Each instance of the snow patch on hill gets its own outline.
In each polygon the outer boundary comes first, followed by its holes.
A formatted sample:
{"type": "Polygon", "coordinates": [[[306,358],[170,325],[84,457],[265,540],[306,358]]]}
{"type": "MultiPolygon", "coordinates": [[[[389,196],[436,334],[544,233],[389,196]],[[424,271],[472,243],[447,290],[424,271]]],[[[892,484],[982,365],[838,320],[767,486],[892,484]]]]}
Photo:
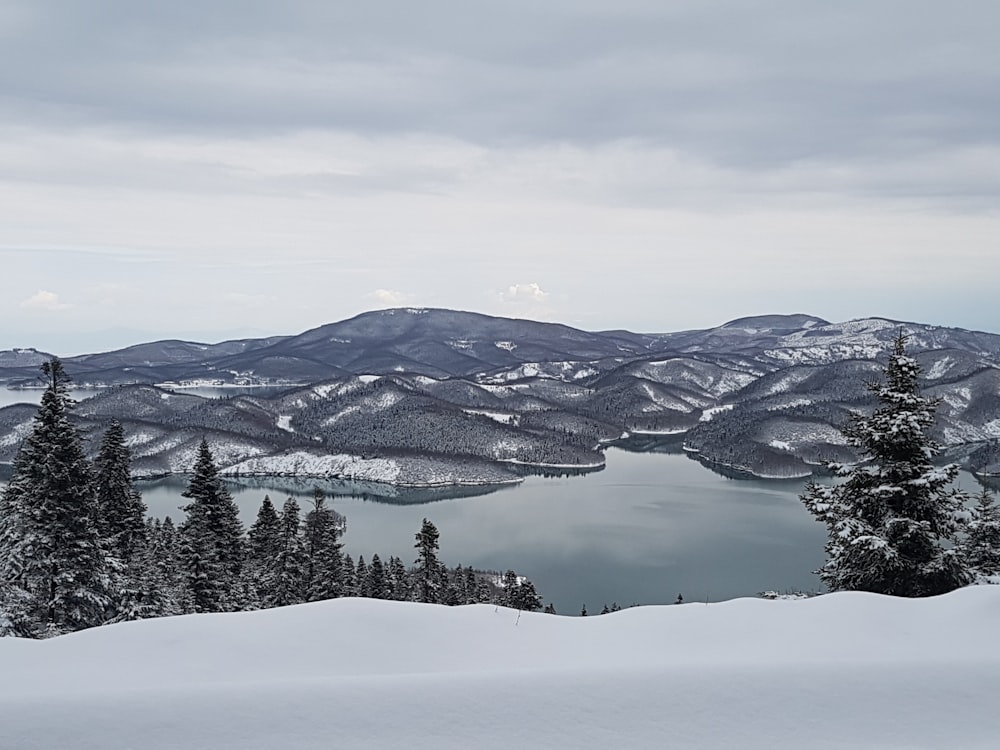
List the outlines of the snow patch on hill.
{"type": "Polygon", "coordinates": [[[398,478],[400,473],[399,466],[392,460],[379,458],[368,459],[348,454],[328,454],[320,455],[299,451],[278,455],[257,457],[240,462],[225,469],[222,473],[230,475],[315,476],[392,483],[398,478]]]}

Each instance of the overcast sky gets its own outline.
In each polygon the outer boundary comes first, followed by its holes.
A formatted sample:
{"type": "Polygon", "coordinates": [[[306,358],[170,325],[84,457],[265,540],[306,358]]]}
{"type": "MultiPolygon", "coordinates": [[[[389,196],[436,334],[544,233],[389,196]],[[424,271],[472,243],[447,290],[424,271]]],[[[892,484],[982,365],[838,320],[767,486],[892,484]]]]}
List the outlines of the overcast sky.
{"type": "Polygon", "coordinates": [[[235,336],[295,333],[367,310],[395,306],[436,306],[558,321],[588,329],[675,330],[706,327],[749,314],[807,312],[836,321],[872,315],[1000,332],[1000,5],[994,2],[824,1],[510,0],[491,2],[305,0],[137,3],[132,0],[4,0],[0,10],[0,348],[31,346],[66,355],[170,336],[213,341],[235,336]]]}

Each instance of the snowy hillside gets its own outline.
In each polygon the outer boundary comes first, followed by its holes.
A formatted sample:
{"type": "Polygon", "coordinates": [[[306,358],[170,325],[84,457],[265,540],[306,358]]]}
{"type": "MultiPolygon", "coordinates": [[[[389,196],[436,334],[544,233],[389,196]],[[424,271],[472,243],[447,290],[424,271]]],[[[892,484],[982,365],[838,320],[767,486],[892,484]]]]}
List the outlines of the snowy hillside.
{"type": "Polygon", "coordinates": [[[0,745],[18,750],[235,749],[245,750],[355,748],[602,748],[993,748],[1000,728],[994,701],[1000,692],[1000,651],[995,646],[1000,587],[979,587],[920,601],[857,593],[835,594],[802,601],[738,600],[724,603],[637,608],[599,617],[575,618],[516,612],[484,605],[454,608],[373,600],[347,599],[251,613],[187,616],[110,626],[43,641],[0,640],[0,745]]]}
{"type": "MultiPolygon", "coordinates": [[[[839,433],[848,418],[873,406],[865,385],[880,374],[882,358],[900,331],[923,368],[925,391],[943,399],[933,437],[967,461],[966,455],[1000,442],[1000,335],[875,318],[832,323],[807,315],[771,315],[740,319],[711,329],[663,334],[579,331],[566,326],[444,310],[406,309],[372,312],[289,337],[204,344],[166,341],[65,360],[77,384],[117,384],[82,402],[77,412],[83,430],[97,438],[113,416],[123,422],[135,453],[135,470],[146,477],[186,471],[200,437],[206,437],[226,470],[251,473],[303,471],[307,463],[319,474],[420,486],[510,481],[510,464],[583,470],[603,465],[602,447],[624,436],[683,435],[683,448],[713,469],[733,475],[779,478],[808,476],[831,460],[850,463],[858,459],[839,433]],[[211,400],[178,390],[178,383],[269,384],[282,389],[211,400]],[[413,456],[406,472],[353,465],[341,472],[339,455],[394,462],[413,456]],[[317,455],[333,457],[329,466],[315,468],[317,455]],[[173,381],[172,390],[151,384],[173,381]],[[310,458],[289,462],[289,454],[310,458]]],[[[11,463],[33,413],[19,406],[0,408],[0,474],[11,463]]],[[[37,383],[37,363],[22,352],[0,352],[0,363],[33,365],[0,369],[0,384],[37,383]]],[[[992,457],[967,468],[996,474],[992,457]]]]}

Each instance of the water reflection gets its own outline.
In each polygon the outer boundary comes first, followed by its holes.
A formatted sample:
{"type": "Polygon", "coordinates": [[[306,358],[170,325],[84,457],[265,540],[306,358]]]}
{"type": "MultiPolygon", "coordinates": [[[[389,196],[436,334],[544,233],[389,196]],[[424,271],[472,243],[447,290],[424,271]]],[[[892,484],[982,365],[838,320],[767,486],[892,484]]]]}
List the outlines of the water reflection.
{"type": "MultiPolygon", "coordinates": [[[[805,511],[797,497],[803,482],[731,481],[712,473],[684,456],[657,452],[636,454],[610,447],[606,470],[583,475],[555,478],[529,476],[520,484],[473,494],[474,489],[433,493],[430,504],[413,496],[408,500],[358,484],[330,482],[319,485],[334,497],[333,507],[349,519],[345,547],[353,556],[396,555],[409,563],[414,557],[414,536],[424,517],[431,519],[441,531],[441,557],[451,565],[460,563],[488,569],[516,568],[533,578],[546,599],[553,601],[560,612],[576,613],[585,602],[592,612],[615,600],[620,604],[672,602],[680,592],[688,600],[718,600],[748,595],[767,589],[815,589],[819,582],[811,573],[822,561],[825,530],[805,511]]],[[[265,493],[279,506],[287,496],[295,496],[304,507],[317,481],[280,479],[242,480],[231,485],[245,524],[251,524],[265,493]]],[[[143,483],[141,489],[152,514],[179,517],[180,493],[186,485],[181,477],[143,483]]]]}

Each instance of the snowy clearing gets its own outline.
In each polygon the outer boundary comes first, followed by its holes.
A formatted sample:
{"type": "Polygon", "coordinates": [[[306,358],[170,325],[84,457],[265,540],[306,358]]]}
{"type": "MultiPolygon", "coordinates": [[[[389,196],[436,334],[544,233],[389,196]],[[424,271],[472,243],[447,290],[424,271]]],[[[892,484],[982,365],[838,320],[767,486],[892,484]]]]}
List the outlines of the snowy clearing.
{"type": "Polygon", "coordinates": [[[644,607],[584,619],[525,613],[483,605],[456,608],[374,600],[346,599],[250,613],[187,616],[109,626],[45,641],[0,640],[0,721],[4,746],[24,750],[192,749],[241,750],[356,748],[602,748],[993,748],[1000,726],[994,700],[1000,692],[1000,651],[994,646],[1000,588],[980,586],[925,600],[894,599],[867,594],[837,594],[799,601],[738,600],[717,604],[644,607]]]}

